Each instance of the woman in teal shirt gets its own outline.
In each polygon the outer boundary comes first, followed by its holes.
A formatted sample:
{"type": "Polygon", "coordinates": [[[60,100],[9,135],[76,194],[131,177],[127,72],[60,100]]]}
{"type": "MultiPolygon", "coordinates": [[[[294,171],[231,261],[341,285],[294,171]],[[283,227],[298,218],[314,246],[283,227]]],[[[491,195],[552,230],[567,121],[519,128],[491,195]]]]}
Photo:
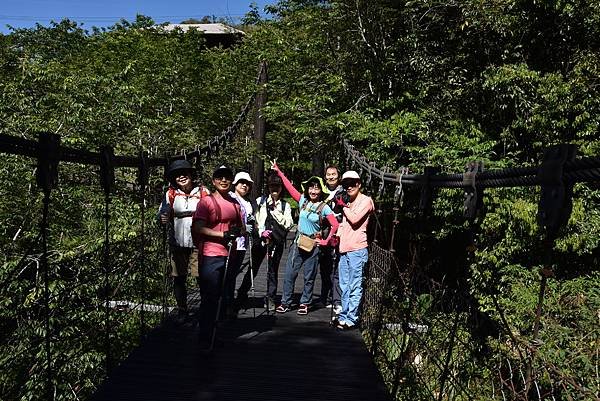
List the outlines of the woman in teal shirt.
{"type": "Polygon", "coordinates": [[[284,175],[275,162],[272,162],[272,168],[281,178],[286,189],[298,204],[300,209],[297,234],[293,244],[290,248],[286,264],[283,293],[281,303],[275,311],[281,313],[289,312],[296,279],[301,269],[304,269],[304,287],[297,313],[301,315],[307,315],[311,301],[317,269],[319,252],[319,246],[328,245],[336,232],[339,225],[330,207],[323,202],[328,191],[323,183],[322,178],[314,176],[303,182],[303,193],[299,192],[284,175]],[[332,227],[326,240],[320,238],[322,218],[327,219],[332,227]],[[311,251],[298,248],[299,236],[304,236],[308,243],[315,241],[311,251]]]}

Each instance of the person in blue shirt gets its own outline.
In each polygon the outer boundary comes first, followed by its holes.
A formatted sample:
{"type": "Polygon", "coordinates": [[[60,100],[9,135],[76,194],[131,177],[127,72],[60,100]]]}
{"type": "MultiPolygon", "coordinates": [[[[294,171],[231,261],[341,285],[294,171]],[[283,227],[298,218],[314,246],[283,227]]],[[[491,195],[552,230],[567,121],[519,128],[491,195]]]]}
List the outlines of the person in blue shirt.
{"type": "Polygon", "coordinates": [[[313,176],[302,183],[303,194],[299,192],[284,175],[274,161],[271,167],[281,179],[286,189],[294,200],[298,202],[300,212],[296,237],[293,244],[290,248],[286,264],[283,293],[281,303],[275,311],[279,313],[285,313],[290,310],[296,278],[302,268],[304,272],[304,287],[297,313],[302,316],[307,314],[311,303],[317,269],[319,253],[319,247],[329,245],[337,230],[339,224],[332,210],[324,201],[325,197],[328,192],[321,177],[313,176]],[[324,218],[330,223],[331,229],[327,238],[323,239],[321,235],[324,218]]]}

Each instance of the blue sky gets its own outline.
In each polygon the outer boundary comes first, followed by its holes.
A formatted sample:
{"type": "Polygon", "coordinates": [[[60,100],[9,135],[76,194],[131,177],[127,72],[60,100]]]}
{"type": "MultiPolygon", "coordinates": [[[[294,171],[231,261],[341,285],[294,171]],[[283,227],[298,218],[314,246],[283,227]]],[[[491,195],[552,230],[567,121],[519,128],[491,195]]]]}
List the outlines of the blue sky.
{"type": "MultiPolygon", "coordinates": [[[[188,18],[200,18],[207,15],[237,21],[248,11],[252,0],[130,0],[0,0],[0,32],[5,33],[10,32],[6,25],[21,28],[34,26],[36,22],[46,26],[52,20],[59,21],[64,18],[69,18],[83,24],[83,29],[89,29],[93,26],[109,26],[123,18],[130,21],[135,19],[136,14],[143,14],[151,17],[158,23],[167,21],[178,22],[188,18]]],[[[277,0],[254,0],[261,12],[266,4],[275,4],[277,0]]]]}

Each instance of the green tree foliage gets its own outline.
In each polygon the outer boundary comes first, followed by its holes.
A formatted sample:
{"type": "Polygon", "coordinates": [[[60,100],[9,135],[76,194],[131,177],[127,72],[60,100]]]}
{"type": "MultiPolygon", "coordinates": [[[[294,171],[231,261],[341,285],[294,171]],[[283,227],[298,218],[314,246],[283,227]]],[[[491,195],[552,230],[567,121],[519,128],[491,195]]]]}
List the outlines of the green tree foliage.
{"type": "MultiPolygon", "coordinates": [[[[158,156],[194,149],[220,133],[233,122],[254,89],[258,62],[223,48],[206,48],[202,33],[196,31],[165,33],[154,27],[151,19],[141,16],[134,22],[123,21],[108,29],[85,32],[74,22],[66,20],[47,27],[17,30],[1,38],[0,133],[35,140],[40,132],[60,134],[62,145],[94,151],[106,143],[114,146],[116,154],[134,156],[144,149],[158,156]]],[[[109,238],[112,245],[108,263],[103,258],[104,232],[104,198],[100,188],[97,168],[62,162],[59,167],[59,185],[51,192],[48,237],[49,261],[49,283],[51,386],[58,399],[86,399],[102,378],[105,366],[107,323],[110,327],[111,358],[113,365],[128,354],[138,341],[140,333],[158,322],[161,314],[112,311],[108,323],[104,311],[104,294],[109,290],[111,299],[162,304],[165,258],[161,232],[154,223],[157,203],[164,188],[160,170],[151,171],[151,185],[145,196],[143,211],[135,169],[117,169],[116,174],[116,192],[111,196],[109,238]],[[145,246],[143,264],[141,246],[142,221],[145,225],[145,246]],[[107,268],[111,270],[106,284],[104,277],[107,268]]],[[[0,399],[44,399],[48,397],[47,382],[44,270],[40,262],[41,245],[38,237],[42,200],[34,178],[35,160],[23,157],[3,155],[0,180],[7,196],[0,208],[2,217],[1,304],[0,399]]],[[[248,120],[242,121],[241,136],[248,132],[248,120]]],[[[248,158],[242,153],[233,163],[242,163],[248,158]]]]}
{"type": "MultiPolygon", "coordinates": [[[[0,37],[0,133],[34,139],[38,132],[58,133],[65,145],[93,150],[104,144],[114,144],[117,154],[135,155],[141,148],[160,154],[201,146],[231,123],[255,86],[258,63],[268,61],[267,105],[263,112],[268,124],[265,158],[275,158],[297,183],[311,172],[313,161],[346,163],[338,142],[342,135],[378,166],[393,170],[406,165],[419,174],[427,164],[440,167],[444,172],[459,172],[469,160],[484,160],[486,169],[538,165],[545,146],[568,142],[577,144],[580,156],[599,155],[600,95],[600,6],[592,0],[554,1],[494,1],[283,0],[266,8],[273,18],[262,19],[255,5],[243,20],[246,36],[232,48],[207,48],[202,34],[194,31],[166,33],[154,28],[152,20],[139,15],[135,22],[122,21],[113,27],[85,32],[72,20],[18,31],[0,37]]],[[[486,217],[478,222],[477,250],[469,256],[464,250],[471,231],[462,220],[462,193],[456,190],[439,191],[426,232],[415,232],[415,195],[409,188],[399,238],[420,239],[425,250],[419,269],[425,275],[461,286],[475,300],[472,307],[492,320],[502,335],[485,337],[482,344],[503,361],[520,362],[519,354],[533,355],[531,365],[542,370],[539,382],[558,399],[588,399],[598,392],[599,305],[598,238],[600,196],[596,184],[577,184],[572,218],[554,243],[549,261],[544,259],[543,231],[536,224],[538,188],[488,189],[485,193],[486,217]],[[542,268],[551,267],[538,338],[532,336],[542,268]]],[[[53,263],[75,264],[79,254],[99,254],[102,244],[102,198],[95,175],[86,167],[62,164],[61,187],[53,192],[50,234],[53,263]]],[[[36,237],[41,201],[34,184],[34,162],[10,155],[0,166],[0,182],[10,195],[0,205],[4,273],[13,271],[21,254],[36,237]]],[[[133,169],[117,171],[118,191],[112,202],[111,240],[126,243],[118,258],[120,268],[132,274],[121,286],[151,285],[160,270],[159,243],[153,242],[155,276],[143,276],[126,256],[136,250],[141,218],[133,169]]],[[[0,325],[26,338],[42,338],[42,325],[10,325],[32,310],[18,306],[25,302],[39,303],[41,279],[35,274],[24,284],[16,284],[14,299],[3,294],[0,325]]],[[[481,355],[464,349],[453,363],[474,392],[473,399],[491,399],[494,373],[481,355]]],[[[206,169],[225,160],[238,167],[248,167],[254,153],[251,118],[226,154],[208,161],[206,169]]],[[[0,389],[12,395],[9,384],[34,372],[25,388],[26,394],[39,394],[43,372],[35,358],[18,363],[0,382],[0,389]]],[[[425,319],[470,321],[462,312],[449,316],[431,294],[420,294],[417,313],[425,319]]],[[[418,382],[418,368],[405,368],[399,399],[424,398],[435,384],[418,382]]],[[[68,367],[83,374],[73,385],[86,395],[94,386],[83,373],[97,369],[102,353],[92,346],[86,360],[68,367]]],[[[82,330],[100,324],[97,307],[91,315],[71,317],[82,330]]],[[[118,335],[126,345],[140,323],[127,321],[118,335]]],[[[481,344],[471,329],[461,326],[459,340],[481,344]]],[[[446,332],[435,329],[427,340],[432,344],[444,344],[446,332]]],[[[431,365],[421,368],[433,382],[441,375],[431,365]]],[[[398,255],[411,254],[406,242],[398,241],[398,255]]],[[[154,172],[151,188],[162,191],[159,173],[154,172]]],[[[20,351],[12,345],[2,349],[2,357],[20,351]]],[[[65,284],[65,276],[55,276],[56,289],[65,284]]],[[[397,376],[382,369],[386,378],[397,380],[397,376]]],[[[391,353],[406,352],[390,346],[391,353]]],[[[84,291],[99,291],[99,284],[84,291]]],[[[400,302],[397,311],[409,308],[400,302]]],[[[68,325],[57,320],[56,328],[68,325]]]]}
{"type": "MultiPolygon", "coordinates": [[[[307,71],[322,84],[317,86],[302,73],[285,74],[272,80],[268,113],[273,132],[286,128],[278,134],[300,149],[300,155],[289,154],[290,147],[273,146],[273,155],[302,168],[307,175],[311,149],[324,149],[317,144],[302,140],[315,131],[331,145],[338,132],[350,139],[370,160],[393,169],[406,164],[419,173],[425,165],[441,166],[442,171],[457,172],[470,160],[484,160],[488,169],[539,164],[543,150],[549,145],[570,142],[577,145],[581,156],[598,156],[598,24],[600,10],[594,2],[535,2],[497,1],[438,2],[342,1],[282,1],[270,9],[279,18],[265,29],[274,30],[283,46],[271,60],[285,59],[288,67],[298,63],[297,71],[307,71]],[[304,137],[290,140],[283,131],[305,132],[304,137]],[[299,107],[321,99],[328,99],[307,109],[299,107]],[[300,55],[290,56],[290,48],[303,50],[300,55]],[[293,45],[285,41],[288,34],[294,37],[293,45]],[[311,56],[311,45],[321,49],[311,56]],[[326,84],[337,81],[339,90],[326,84]]],[[[470,290],[482,311],[489,314],[506,332],[516,335],[517,344],[510,338],[488,343],[501,353],[529,353],[542,267],[550,264],[555,276],[550,277],[541,322],[536,362],[549,371],[541,382],[543,386],[558,386],[554,395],[563,399],[590,397],[598,388],[597,367],[598,320],[598,242],[595,233],[598,197],[594,186],[576,185],[574,214],[554,245],[549,263],[546,259],[542,232],[536,224],[538,190],[526,189],[486,190],[487,217],[480,223],[481,232],[475,258],[464,269],[470,290]],[[587,328],[566,324],[559,316],[571,313],[563,299],[578,298],[577,310],[587,328]],[[497,306],[504,310],[509,326],[505,328],[497,306]]],[[[462,246],[451,242],[466,233],[461,221],[462,195],[456,191],[442,191],[435,203],[432,239],[438,248],[462,246]]],[[[452,275],[441,256],[420,267],[448,277],[452,275]]],[[[476,398],[489,399],[488,387],[482,386],[476,398]]],[[[455,249],[454,254],[461,259],[465,256],[455,249]]]]}

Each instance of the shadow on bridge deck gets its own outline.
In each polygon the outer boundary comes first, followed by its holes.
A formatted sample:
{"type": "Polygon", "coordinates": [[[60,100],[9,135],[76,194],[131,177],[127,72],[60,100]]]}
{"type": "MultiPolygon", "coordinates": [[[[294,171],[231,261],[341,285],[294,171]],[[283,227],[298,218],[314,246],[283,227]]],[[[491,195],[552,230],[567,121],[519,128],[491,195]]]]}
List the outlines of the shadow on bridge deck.
{"type": "MultiPolygon", "coordinates": [[[[266,314],[262,306],[262,298],[265,293],[265,266],[263,265],[256,280],[256,318],[252,309],[240,312],[238,319],[224,323],[218,334],[224,342],[212,355],[202,355],[197,346],[197,326],[167,324],[151,332],[148,337],[111,375],[100,388],[93,399],[97,401],[142,400],[261,400],[391,400],[382,379],[358,331],[339,332],[329,326],[330,309],[323,308],[312,310],[307,316],[298,316],[294,310],[285,314],[266,314]]],[[[302,276],[297,279],[296,292],[301,292],[302,276]]],[[[279,274],[283,277],[285,259],[284,255],[279,274]]],[[[315,295],[320,288],[320,282],[317,278],[315,295]]]]}

